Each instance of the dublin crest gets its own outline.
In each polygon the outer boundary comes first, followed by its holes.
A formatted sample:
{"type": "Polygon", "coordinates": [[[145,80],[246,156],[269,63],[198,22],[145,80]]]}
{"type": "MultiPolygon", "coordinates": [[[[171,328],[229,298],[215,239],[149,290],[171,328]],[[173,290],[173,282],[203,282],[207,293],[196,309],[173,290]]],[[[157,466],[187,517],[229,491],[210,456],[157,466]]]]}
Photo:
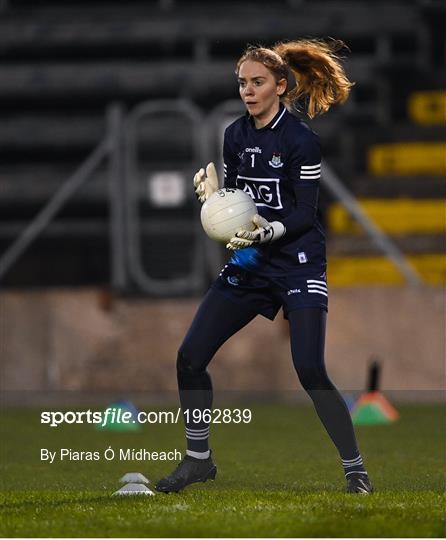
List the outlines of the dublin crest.
{"type": "Polygon", "coordinates": [[[283,166],[283,164],[281,161],[281,155],[279,154],[273,153],[272,159],[268,162],[271,167],[275,168],[279,168],[283,166]]]}

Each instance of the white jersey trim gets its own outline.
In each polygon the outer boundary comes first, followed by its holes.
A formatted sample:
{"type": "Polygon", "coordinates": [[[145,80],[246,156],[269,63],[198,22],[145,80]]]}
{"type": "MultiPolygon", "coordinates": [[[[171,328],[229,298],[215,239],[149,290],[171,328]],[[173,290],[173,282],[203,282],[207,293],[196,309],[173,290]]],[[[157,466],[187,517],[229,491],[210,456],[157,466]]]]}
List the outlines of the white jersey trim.
{"type": "Polygon", "coordinates": [[[286,108],[284,108],[282,112],[278,118],[271,127],[270,129],[274,129],[280,121],[284,114],[285,114],[286,110],[286,108]]]}
{"type": "Polygon", "coordinates": [[[309,170],[319,168],[321,167],[321,163],[313,165],[305,165],[301,166],[301,169],[311,169],[309,170]]]}

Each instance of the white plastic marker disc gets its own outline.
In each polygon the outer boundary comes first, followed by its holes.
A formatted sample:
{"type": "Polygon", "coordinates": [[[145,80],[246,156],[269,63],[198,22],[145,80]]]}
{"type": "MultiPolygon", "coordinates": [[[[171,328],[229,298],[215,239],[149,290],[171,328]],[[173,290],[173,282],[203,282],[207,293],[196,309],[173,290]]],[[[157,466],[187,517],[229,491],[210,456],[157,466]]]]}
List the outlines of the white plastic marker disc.
{"type": "Polygon", "coordinates": [[[122,496],[147,495],[151,496],[156,495],[148,487],[143,484],[132,483],[128,483],[118,490],[112,494],[114,496],[122,496]]]}
{"type": "Polygon", "coordinates": [[[142,474],[137,472],[135,473],[126,473],[119,481],[123,484],[130,483],[134,483],[149,484],[149,480],[142,474]]]}

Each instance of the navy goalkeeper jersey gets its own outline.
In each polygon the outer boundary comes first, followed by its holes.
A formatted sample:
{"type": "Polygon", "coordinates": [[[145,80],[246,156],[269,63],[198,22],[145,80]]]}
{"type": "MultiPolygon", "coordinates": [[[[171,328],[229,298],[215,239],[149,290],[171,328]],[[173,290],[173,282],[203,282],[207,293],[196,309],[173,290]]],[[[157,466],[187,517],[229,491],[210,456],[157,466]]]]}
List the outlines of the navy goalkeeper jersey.
{"type": "Polygon", "coordinates": [[[326,267],[325,236],[317,213],[318,195],[321,172],[321,156],[319,138],[307,125],[291,113],[281,104],[279,111],[269,124],[256,130],[252,118],[247,114],[234,122],[225,130],[223,155],[224,159],[225,187],[237,187],[250,195],[256,204],[258,213],[269,221],[281,221],[286,227],[286,234],[278,241],[235,251],[230,262],[260,275],[281,276],[296,273],[304,275],[316,271],[324,272],[326,267]]]}

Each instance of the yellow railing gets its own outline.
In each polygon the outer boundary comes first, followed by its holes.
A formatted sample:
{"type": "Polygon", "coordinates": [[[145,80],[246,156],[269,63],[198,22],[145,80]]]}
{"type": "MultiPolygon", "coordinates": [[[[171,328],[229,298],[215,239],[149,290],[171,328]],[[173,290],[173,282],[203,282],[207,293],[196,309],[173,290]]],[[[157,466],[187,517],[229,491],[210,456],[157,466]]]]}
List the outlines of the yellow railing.
{"type": "MultiPolygon", "coordinates": [[[[404,276],[399,272],[389,259],[383,256],[344,257],[338,256],[328,257],[328,280],[329,286],[374,285],[374,284],[397,285],[406,283],[404,276]]],[[[408,256],[409,261],[419,273],[424,283],[432,285],[446,284],[446,253],[437,253],[435,254],[429,254],[408,256]]]]}
{"type": "Polygon", "coordinates": [[[407,142],[403,143],[381,144],[371,146],[368,151],[368,169],[370,173],[377,175],[411,175],[424,174],[437,175],[446,174],[446,142],[407,142]]]}
{"type": "Polygon", "coordinates": [[[409,97],[408,106],[409,115],[412,121],[421,124],[439,124],[446,123],[446,91],[426,91],[422,92],[415,92],[409,97]]]}
{"type": "MultiPolygon", "coordinates": [[[[412,199],[364,199],[359,201],[362,208],[373,221],[386,233],[395,235],[414,234],[434,234],[446,232],[446,199],[438,199],[418,200],[412,199]]],[[[328,210],[328,223],[330,231],[339,234],[358,234],[363,230],[351,217],[344,207],[339,203],[333,203],[328,210]]]]}

